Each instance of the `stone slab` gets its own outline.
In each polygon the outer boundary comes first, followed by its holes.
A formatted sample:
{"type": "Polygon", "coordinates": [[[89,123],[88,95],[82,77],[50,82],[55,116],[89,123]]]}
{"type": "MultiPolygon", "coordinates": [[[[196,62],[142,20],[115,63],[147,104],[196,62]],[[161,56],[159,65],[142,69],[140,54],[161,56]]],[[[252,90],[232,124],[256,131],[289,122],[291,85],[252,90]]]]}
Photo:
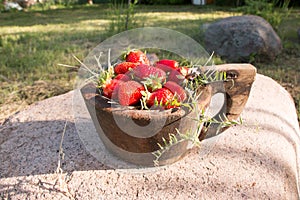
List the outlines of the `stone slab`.
{"type": "Polygon", "coordinates": [[[300,133],[294,104],[292,98],[281,86],[271,79],[258,74],[242,116],[245,124],[230,128],[216,137],[203,141],[202,147],[193,149],[184,159],[170,166],[149,169],[137,168],[131,165],[117,165],[114,157],[107,156],[96,159],[93,155],[96,151],[87,151],[76,130],[74,115],[72,108],[73,91],[66,94],[48,99],[37,103],[11,117],[0,129],[0,198],[5,199],[299,199],[299,159],[300,133]],[[63,144],[64,158],[61,163],[61,171],[56,172],[59,158],[59,148],[65,121],[67,121],[67,127],[64,137],[63,144]]]}

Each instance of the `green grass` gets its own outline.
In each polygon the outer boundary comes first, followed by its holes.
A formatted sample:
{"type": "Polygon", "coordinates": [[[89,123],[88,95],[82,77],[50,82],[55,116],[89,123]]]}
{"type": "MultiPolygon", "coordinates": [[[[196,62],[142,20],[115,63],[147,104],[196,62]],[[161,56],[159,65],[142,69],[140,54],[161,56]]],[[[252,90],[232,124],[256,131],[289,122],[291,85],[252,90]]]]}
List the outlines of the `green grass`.
{"type": "MultiPolygon", "coordinates": [[[[99,4],[101,5],[64,7],[60,6],[45,10],[40,7],[36,7],[23,12],[12,12],[0,13],[0,116],[0,120],[19,109],[36,101],[72,90],[76,74],[75,70],[59,66],[59,63],[74,65],[79,65],[72,56],[72,53],[82,60],[89,51],[106,38],[114,34],[110,29],[112,12],[107,4],[99,4]]],[[[202,44],[203,38],[200,29],[200,24],[212,22],[220,18],[241,14],[227,9],[210,6],[199,7],[190,5],[182,6],[139,6],[135,9],[136,13],[134,20],[136,27],[149,26],[165,27],[179,31],[192,37],[202,44]]],[[[283,40],[284,50],[277,60],[271,63],[254,63],[260,73],[270,76],[278,81],[293,94],[299,112],[300,110],[300,81],[299,72],[300,60],[299,55],[300,45],[295,34],[297,27],[300,27],[300,8],[295,8],[289,17],[280,28],[279,34],[283,40]]]]}

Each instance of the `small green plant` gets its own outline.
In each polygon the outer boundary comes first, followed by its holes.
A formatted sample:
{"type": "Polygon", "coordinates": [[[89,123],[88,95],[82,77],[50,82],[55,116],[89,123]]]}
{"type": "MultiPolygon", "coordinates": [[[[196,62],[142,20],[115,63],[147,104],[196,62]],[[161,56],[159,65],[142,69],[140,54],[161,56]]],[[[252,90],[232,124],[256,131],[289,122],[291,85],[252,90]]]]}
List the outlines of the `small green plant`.
{"type": "Polygon", "coordinates": [[[127,2],[124,0],[119,1],[117,0],[112,0],[110,4],[110,10],[108,14],[111,19],[110,24],[109,22],[108,32],[113,33],[117,33],[131,29],[135,27],[136,26],[135,11],[135,7],[137,6],[138,0],[128,0],[127,2]]]}
{"type": "Polygon", "coordinates": [[[248,14],[257,15],[262,17],[268,21],[273,27],[276,30],[278,30],[279,26],[284,19],[287,18],[290,13],[290,10],[288,6],[289,6],[290,0],[285,0],[281,3],[280,4],[280,0],[245,0],[245,5],[238,8],[235,10],[243,12],[244,14],[248,14]]]}
{"type": "Polygon", "coordinates": [[[60,0],[59,2],[57,2],[54,0],[47,0],[39,2],[36,4],[32,6],[35,7],[30,9],[35,9],[39,8],[43,10],[43,11],[50,10],[52,5],[58,4],[56,5],[60,4],[60,0]]]}
{"type": "Polygon", "coordinates": [[[4,0],[0,0],[0,13],[5,11],[4,2],[4,0]]]}

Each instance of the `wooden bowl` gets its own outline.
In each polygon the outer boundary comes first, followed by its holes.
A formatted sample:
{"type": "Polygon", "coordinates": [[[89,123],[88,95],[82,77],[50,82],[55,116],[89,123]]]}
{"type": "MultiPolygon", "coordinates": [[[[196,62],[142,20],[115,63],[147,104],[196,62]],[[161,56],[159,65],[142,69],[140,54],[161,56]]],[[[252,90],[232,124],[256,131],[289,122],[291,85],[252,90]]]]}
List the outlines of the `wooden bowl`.
{"type": "MultiPolygon", "coordinates": [[[[173,134],[178,137],[177,129],[183,134],[190,132],[195,133],[199,123],[194,120],[197,116],[196,112],[183,107],[163,111],[153,110],[138,110],[133,107],[115,106],[97,92],[98,91],[94,84],[91,83],[84,86],[81,91],[87,107],[97,131],[106,148],[112,153],[122,159],[135,164],[146,166],[153,166],[155,157],[152,153],[160,149],[159,144],[163,144],[163,138],[165,138],[168,142],[169,134],[173,134]]],[[[171,164],[183,157],[191,147],[191,144],[187,141],[183,141],[174,146],[160,158],[159,163],[161,165],[171,164]]],[[[205,87],[201,88],[202,93],[198,101],[199,109],[206,109],[210,103],[212,89],[209,85],[205,87]]]]}
{"type": "MultiPolygon", "coordinates": [[[[168,140],[170,132],[178,137],[177,129],[184,134],[188,132],[194,133],[199,125],[194,119],[197,118],[197,112],[182,108],[164,111],[144,110],[139,110],[129,107],[114,106],[110,103],[98,93],[96,87],[92,84],[88,84],[81,88],[81,92],[97,131],[104,144],[110,152],[122,159],[135,164],[147,166],[152,166],[155,159],[153,152],[159,150],[158,144],[163,144],[163,138],[168,140]]],[[[217,83],[218,87],[214,84],[208,85],[200,89],[202,93],[198,101],[199,109],[206,109],[209,105],[213,95],[219,93],[223,93],[225,97],[225,101],[223,110],[220,114],[225,114],[228,119],[233,120],[238,118],[243,110],[249,96],[253,82],[254,82],[256,73],[256,68],[250,64],[226,64],[214,66],[214,70],[227,73],[227,81],[217,83]]],[[[159,165],[165,165],[173,163],[182,158],[188,151],[192,147],[187,140],[174,146],[165,153],[159,160],[159,165]]],[[[212,124],[209,128],[204,126],[199,136],[199,141],[215,136],[218,129],[218,124],[212,124]]],[[[202,70],[212,70],[209,66],[202,70]]],[[[227,129],[223,128],[221,132],[227,129]]]]}

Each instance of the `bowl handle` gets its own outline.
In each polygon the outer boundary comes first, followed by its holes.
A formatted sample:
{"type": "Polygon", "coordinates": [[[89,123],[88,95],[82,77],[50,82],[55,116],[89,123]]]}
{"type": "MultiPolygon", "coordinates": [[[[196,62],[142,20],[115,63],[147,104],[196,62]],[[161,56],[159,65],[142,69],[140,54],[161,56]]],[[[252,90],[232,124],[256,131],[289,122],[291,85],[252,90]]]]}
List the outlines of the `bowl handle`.
{"type": "MultiPolygon", "coordinates": [[[[214,66],[216,71],[221,72],[226,72],[226,77],[227,77],[226,81],[219,81],[211,84],[212,88],[212,95],[219,93],[225,93],[225,99],[222,110],[214,116],[216,119],[221,115],[225,114],[229,120],[237,120],[244,108],[249,96],[251,89],[251,87],[255,79],[256,73],[256,69],[253,65],[249,64],[223,64],[214,66]]],[[[199,137],[200,141],[211,137],[216,136],[218,127],[218,124],[212,124],[208,127],[203,128],[199,137]]],[[[208,66],[203,68],[204,72],[212,68],[208,66]]],[[[221,129],[218,133],[220,133],[227,129],[228,127],[221,129]]]]}

